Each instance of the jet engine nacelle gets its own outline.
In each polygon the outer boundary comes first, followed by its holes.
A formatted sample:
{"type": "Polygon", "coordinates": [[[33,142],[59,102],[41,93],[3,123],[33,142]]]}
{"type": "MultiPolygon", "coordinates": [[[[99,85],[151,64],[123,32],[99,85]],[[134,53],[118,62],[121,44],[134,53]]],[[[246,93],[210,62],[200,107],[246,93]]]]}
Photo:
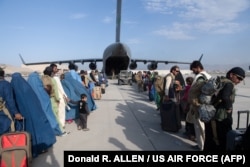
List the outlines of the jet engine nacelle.
{"type": "Polygon", "coordinates": [[[147,68],[149,69],[147,70],[153,70],[157,69],[157,63],[152,63],[148,64],[147,68]]]}
{"type": "Polygon", "coordinates": [[[96,63],[92,62],[89,64],[89,68],[92,70],[96,70],[97,66],[96,63]]]}
{"type": "Polygon", "coordinates": [[[137,68],[137,63],[136,62],[132,62],[129,66],[130,69],[133,70],[137,68]]]}

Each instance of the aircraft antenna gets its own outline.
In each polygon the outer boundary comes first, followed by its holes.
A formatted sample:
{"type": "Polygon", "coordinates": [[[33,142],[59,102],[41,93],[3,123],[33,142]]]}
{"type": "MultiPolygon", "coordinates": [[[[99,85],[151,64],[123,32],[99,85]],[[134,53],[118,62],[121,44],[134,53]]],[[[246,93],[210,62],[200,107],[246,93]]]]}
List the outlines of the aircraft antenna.
{"type": "Polygon", "coordinates": [[[121,17],[121,6],[122,0],[117,0],[117,5],[116,20],[116,42],[120,42],[120,31],[121,17]]]}

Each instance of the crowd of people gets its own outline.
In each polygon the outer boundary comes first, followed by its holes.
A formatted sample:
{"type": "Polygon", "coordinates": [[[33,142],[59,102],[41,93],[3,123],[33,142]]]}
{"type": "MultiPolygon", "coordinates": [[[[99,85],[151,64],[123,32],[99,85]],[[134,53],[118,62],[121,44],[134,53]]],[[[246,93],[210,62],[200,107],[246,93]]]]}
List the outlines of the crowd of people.
{"type": "Polygon", "coordinates": [[[213,76],[206,72],[201,62],[199,61],[193,61],[190,65],[190,69],[194,75],[186,77],[185,80],[180,72],[180,68],[176,65],[171,68],[169,73],[163,77],[159,76],[157,72],[138,71],[134,76],[135,81],[137,84],[139,92],[144,91],[148,91],[149,99],[151,101],[155,101],[156,109],[160,110],[162,104],[165,102],[170,100],[176,103],[179,107],[177,112],[179,112],[181,120],[185,120],[185,135],[191,140],[197,143],[197,145],[191,147],[195,150],[203,151],[210,151],[214,150],[221,151],[226,151],[227,134],[232,128],[232,120],[233,104],[235,100],[235,86],[245,79],[245,71],[240,67],[235,67],[229,70],[224,77],[225,83],[223,87],[216,96],[213,96],[213,104],[217,113],[212,120],[208,122],[204,122],[200,120],[198,109],[198,105],[192,104],[188,101],[189,91],[195,84],[205,82],[213,76]]]}
{"type": "MultiPolygon", "coordinates": [[[[27,79],[23,78],[20,73],[14,73],[10,82],[4,79],[5,74],[4,69],[0,69],[0,135],[10,131],[21,130],[24,121],[25,129],[31,134],[32,140],[32,150],[33,158],[44,152],[56,142],[56,136],[63,136],[69,134],[65,129],[65,124],[78,120],[76,128],[79,130],[88,131],[87,122],[87,118],[90,112],[94,111],[97,107],[92,95],[93,88],[102,84],[108,87],[108,81],[102,73],[96,70],[92,70],[90,74],[82,70],[78,73],[78,67],[74,64],[68,64],[69,71],[58,76],[57,64],[52,64],[45,68],[41,76],[36,72],[32,72],[27,79]],[[14,119],[17,120],[14,125],[14,119]]],[[[228,131],[232,129],[232,118],[233,104],[235,96],[235,86],[245,78],[245,71],[239,67],[235,67],[228,71],[225,77],[228,81],[220,91],[217,96],[220,101],[215,106],[217,111],[224,112],[225,117],[216,117],[212,120],[206,123],[201,121],[196,107],[188,102],[188,94],[193,85],[198,82],[203,82],[212,77],[206,72],[200,61],[194,61],[190,66],[190,70],[194,72],[194,76],[189,76],[184,79],[180,71],[180,68],[176,65],[171,68],[169,73],[162,77],[156,72],[144,71],[140,71],[133,75],[133,79],[137,84],[138,92],[148,91],[149,101],[155,101],[157,111],[160,110],[162,103],[168,101],[172,101],[179,105],[181,112],[180,116],[185,122],[185,133],[189,139],[198,143],[193,149],[206,151],[215,150],[226,150],[226,136],[228,131]]]]}
{"type": "Polygon", "coordinates": [[[56,64],[52,64],[45,68],[42,74],[35,72],[30,73],[28,77],[25,80],[20,73],[13,73],[9,82],[5,78],[5,73],[4,69],[0,68],[0,135],[8,132],[24,130],[30,133],[32,140],[32,156],[36,157],[40,154],[47,151],[56,141],[56,136],[64,136],[70,133],[70,132],[65,131],[65,124],[75,122],[78,130],[88,131],[87,122],[87,118],[90,112],[94,111],[97,107],[93,98],[94,87],[104,85],[104,87],[108,86],[108,80],[103,74],[97,70],[93,70],[90,75],[85,71],[81,70],[78,74],[78,67],[74,64],[69,64],[67,72],[59,74],[56,64]]]}

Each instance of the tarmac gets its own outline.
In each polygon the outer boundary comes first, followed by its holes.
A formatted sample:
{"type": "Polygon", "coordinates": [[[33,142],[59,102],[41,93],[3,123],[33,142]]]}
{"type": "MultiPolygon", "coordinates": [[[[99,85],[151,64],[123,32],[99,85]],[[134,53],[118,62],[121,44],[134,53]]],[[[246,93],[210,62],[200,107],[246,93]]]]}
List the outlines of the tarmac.
{"type": "MultiPolygon", "coordinates": [[[[88,117],[88,125],[89,131],[77,130],[77,126],[75,122],[66,125],[66,131],[70,133],[65,136],[57,137],[57,142],[46,152],[33,159],[32,167],[39,167],[43,166],[50,167],[62,167],[64,163],[64,151],[127,151],[125,150],[136,151],[194,151],[191,146],[197,144],[184,136],[184,122],[182,122],[182,129],[176,133],[170,133],[162,130],[160,124],[161,120],[159,112],[156,109],[156,105],[152,102],[149,101],[147,92],[138,93],[136,84],[131,85],[118,85],[116,80],[109,80],[109,85],[106,89],[106,93],[102,94],[102,98],[99,100],[95,100],[97,107],[88,117]]],[[[241,83],[237,85],[236,100],[234,104],[233,118],[233,127],[235,130],[237,123],[237,111],[242,110],[250,110],[250,77],[245,78],[245,84],[241,83]]],[[[240,127],[246,127],[246,116],[241,116],[240,127]]]]}

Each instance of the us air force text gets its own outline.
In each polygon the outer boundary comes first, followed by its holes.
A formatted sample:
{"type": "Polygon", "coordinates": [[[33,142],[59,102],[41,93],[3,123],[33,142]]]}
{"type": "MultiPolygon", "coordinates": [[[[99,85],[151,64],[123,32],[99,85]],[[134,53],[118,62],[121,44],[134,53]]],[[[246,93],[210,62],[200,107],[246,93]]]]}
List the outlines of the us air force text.
{"type": "Polygon", "coordinates": [[[128,162],[126,163],[133,162],[133,163],[140,162],[149,162],[153,163],[158,162],[156,163],[168,162],[173,163],[177,162],[191,163],[196,162],[201,163],[205,162],[206,163],[222,163],[220,164],[229,163],[235,163],[244,164],[245,162],[245,156],[243,155],[169,155],[163,154],[165,155],[159,154],[138,155],[135,154],[125,155],[124,154],[120,155],[104,155],[106,154],[100,155],[80,156],[76,156],[69,154],[67,157],[67,162],[70,163],[74,163],[99,162],[108,162],[106,163],[113,162],[111,163],[118,162],[128,162]]]}

